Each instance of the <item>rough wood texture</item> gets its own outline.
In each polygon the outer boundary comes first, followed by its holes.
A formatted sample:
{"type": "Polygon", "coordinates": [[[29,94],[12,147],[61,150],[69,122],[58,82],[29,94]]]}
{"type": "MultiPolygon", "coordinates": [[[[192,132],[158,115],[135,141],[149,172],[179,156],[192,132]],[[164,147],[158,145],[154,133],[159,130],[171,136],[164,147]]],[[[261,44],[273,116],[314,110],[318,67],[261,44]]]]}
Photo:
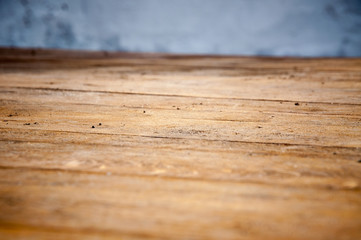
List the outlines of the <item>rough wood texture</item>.
{"type": "Polygon", "coordinates": [[[0,49],[0,239],[289,239],[361,239],[361,59],[311,59],[208,56],[183,56],[173,55],[0,49]]]}

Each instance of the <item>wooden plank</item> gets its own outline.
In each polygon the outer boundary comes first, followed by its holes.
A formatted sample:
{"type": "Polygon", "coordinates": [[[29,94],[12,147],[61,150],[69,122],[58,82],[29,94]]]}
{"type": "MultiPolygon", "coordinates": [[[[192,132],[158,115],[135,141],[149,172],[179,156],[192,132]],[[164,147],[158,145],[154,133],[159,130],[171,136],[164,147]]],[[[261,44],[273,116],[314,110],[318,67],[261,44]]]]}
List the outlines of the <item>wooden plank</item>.
{"type": "Polygon", "coordinates": [[[150,94],[170,96],[174,95],[192,97],[224,98],[295,101],[320,102],[358,104],[361,100],[360,82],[361,76],[360,69],[361,63],[360,59],[301,59],[251,58],[219,57],[214,59],[205,57],[176,57],[157,55],[134,55],[133,57],[106,59],[101,60],[97,59],[57,59],[56,55],[52,57],[47,54],[45,59],[40,56],[22,58],[6,55],[4,60],[0,62],[5,68],[0,80],[1,86],[33,88],[45,88],[70,90],[112,92],[150,94]],[[22,81],[25,73],[28,81],[22,81]],[[22,73],[16,70],[22,68],[22,73]]]}
{"type": "Polygon", "coordinates": [[[359,217],[361,201],[359,192],[338,190],[336,195],[334,191],[309,188],[276,187],[271,185],[199,181],[188,181],[173,179],[86,174],[68,172],[9,169],[1,171],[1,179],[12,179],[2,182],[2,204],[7,204],[3,213],[6,217],[6,227],[23,228],[12,223],[23,219],[22,224],[33,227],[34,232],[38,226],[49,231],[81,233],[91,229],[98,234],[109,235],[144,237],[167,239],[171,238],[178,239],[192,238],[197,239],[213,239],[226,238],[230,239],[257,238],[301,239],[310,238],[333,238],[334,234],[359,236],[359,222],[354,220],[359,217]]]}
{"type": "Polygon", "coordinates": [[[361,235],[361,59],[310,59],[146,54],[0,49],[0,239],[7,239],[274,239],[359,239],[361,235]]]}
{"type": "Polygon", "coordinates": [[[323,104],[309,104],[302,106],[297,106],[293,103],[270,102],[266,104],[262,101],[255,106],[247,105],[249,101],[217,100],[202,102],[187,98],[149,96],[151,97],[127,95],[121,98],[97,93],[92,94],[74,93],[59,93],[57,102],[46,99],[53,98],[53,91],[34,91],[35,97],[43,101],[53,101],[49,104],[43,103],[39,110],[39,100],[27,96],[25,89],[19,90],[15,89],[13,93],[3,94],[13,96],[3,100],[4,120],[8,124],[4,127],[23,128],[27,121],[39,123],[26,126],[27,129],[49,129],[57,131],[66,131],[110,133],[167,137],[190,138],[198,138],[212,140],[219,140],[253,142],[305,144],[328,146],[343,146],[358,147],[361,143],[360,106],[338,106],[334,108],[344,111],[344,115],[334,115],[336,111],[328,111],[323,104]],[[73,98],[77,98],[77,103],[65,103],[73,98]],[[103,125],[90,130],[92,125],[97,125],[100,121],[103,125]],[[132,107],[122,106],[132,101],[132,107]],[[25,98],[15,100],[16,96],[26,96],[25,98]],[[86,100],[95,99],[96,103],[92,103],[86,100]],[[324,109],[318,114],[320,105],[324,109]],[[68,122],[69,117],[72,117],[72,123],[68,122]],[[152,103],[155,98],[156,103],[152,103]]]}

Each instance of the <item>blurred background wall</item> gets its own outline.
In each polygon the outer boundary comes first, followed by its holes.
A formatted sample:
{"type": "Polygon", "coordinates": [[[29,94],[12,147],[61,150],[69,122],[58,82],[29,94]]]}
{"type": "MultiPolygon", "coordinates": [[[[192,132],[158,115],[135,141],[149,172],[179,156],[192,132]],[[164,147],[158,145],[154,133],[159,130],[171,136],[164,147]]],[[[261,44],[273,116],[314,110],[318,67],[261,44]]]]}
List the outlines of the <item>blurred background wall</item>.
{"type": "Polygon", "coordinates": [[[0,46],[32,47],[51,48],[156,52],[218,54],[269,55],[316,56],[361,56],[361,0],[0,0],[0,46]]]}

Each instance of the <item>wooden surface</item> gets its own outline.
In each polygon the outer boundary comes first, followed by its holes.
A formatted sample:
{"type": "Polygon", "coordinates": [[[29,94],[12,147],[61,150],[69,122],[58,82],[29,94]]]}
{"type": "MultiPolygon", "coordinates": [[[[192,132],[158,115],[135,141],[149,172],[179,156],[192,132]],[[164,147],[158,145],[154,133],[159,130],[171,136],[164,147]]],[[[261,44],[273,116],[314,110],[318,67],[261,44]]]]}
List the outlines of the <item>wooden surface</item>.
{"type": "Polygon", "coordinates": [[[173,55],[0,49],[0,239],[361,239],[361,59],[311,59],[173,55]]]}

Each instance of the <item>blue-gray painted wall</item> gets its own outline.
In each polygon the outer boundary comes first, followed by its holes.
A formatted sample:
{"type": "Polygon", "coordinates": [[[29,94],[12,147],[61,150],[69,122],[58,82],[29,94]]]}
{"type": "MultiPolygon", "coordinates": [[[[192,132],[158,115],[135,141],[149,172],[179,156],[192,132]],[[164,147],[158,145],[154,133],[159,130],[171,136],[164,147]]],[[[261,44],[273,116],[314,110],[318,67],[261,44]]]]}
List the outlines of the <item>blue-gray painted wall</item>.
{"type": "Polygon", "coordinates": [[[34,47],[100,50],[118,50],[127,51],[220,54],[313,56],[361,56],[361,0],[0,0],[0,46],[34,47]]]}

